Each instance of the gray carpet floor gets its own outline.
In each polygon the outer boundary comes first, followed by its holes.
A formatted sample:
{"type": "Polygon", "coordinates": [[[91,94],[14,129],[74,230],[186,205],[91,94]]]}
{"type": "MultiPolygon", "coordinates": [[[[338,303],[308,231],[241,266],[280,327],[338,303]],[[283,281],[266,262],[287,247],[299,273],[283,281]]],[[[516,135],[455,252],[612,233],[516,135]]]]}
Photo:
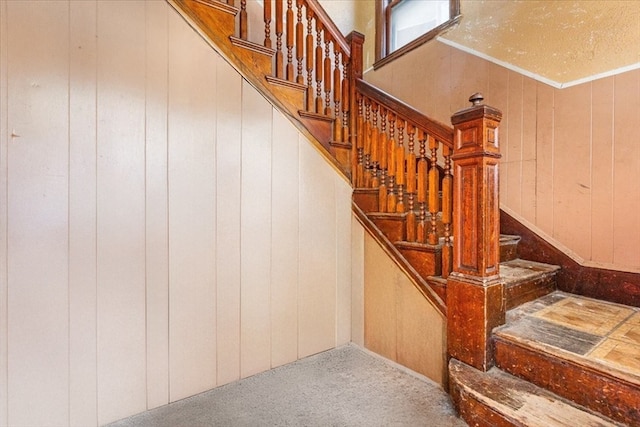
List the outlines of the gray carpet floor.
{"type": "Polygon", "coordinates": [[[138,427],[259,426],[443,426],[467,426],[455,414],[448,396],[438,385],[427,379],[354,345],[347,345],[212,390],[114,423],[109,427],[138,427]]]}

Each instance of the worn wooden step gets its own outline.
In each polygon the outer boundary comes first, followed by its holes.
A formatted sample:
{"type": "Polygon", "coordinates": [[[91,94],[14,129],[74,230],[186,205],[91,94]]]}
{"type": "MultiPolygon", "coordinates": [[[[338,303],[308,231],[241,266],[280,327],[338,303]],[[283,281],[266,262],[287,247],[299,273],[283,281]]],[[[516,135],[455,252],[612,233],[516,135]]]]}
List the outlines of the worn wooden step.
{"type": "Polygon", "coordinates": [[[555,277],[560,268],[558,266],[519,259],[516,259],[500,263],[500,274],[505,284],[505,298],[507,310],[555,291],[556,287],[556,282],[555,277]]]}
{"type": "Polygon", "coordinates": [[[640,309],[596,300],[557,291],[509,311],[506,325],[494,330],[495,356],[497,366],[510,373],[619,422],[632,426],[640,426],[640,309]]]}
{"type": "Polygon", "coordinates": [[[532,427],[597,427],[606,427],[622,425],[580,406],[542,388],[497,369],[493,368],[487,372],[482,372],[452,358],[449,364],[449,378],[451,395],[461,416],[471,427],[483,427],[523,426],[532,427]]]}
{"type": "Polygon", "coordinates": [[[514,235],[500,234],[500,261],[503,262],[510,261],[518,258],[518,244],[522,238],[520,236],[514,235]]]}

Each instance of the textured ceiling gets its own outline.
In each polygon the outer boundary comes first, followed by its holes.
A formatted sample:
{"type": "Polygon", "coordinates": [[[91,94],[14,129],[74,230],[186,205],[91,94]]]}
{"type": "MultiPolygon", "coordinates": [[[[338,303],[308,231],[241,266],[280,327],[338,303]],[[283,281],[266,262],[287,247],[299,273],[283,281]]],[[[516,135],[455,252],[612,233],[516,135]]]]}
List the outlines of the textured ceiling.
{"type": "Polygon", "coordinates": [[[640,0],[573,1],[569,0],[461,0],[462,19],[459,25],[442,36],[440,40],[472,52],[559,87],[567,86],[628,69],[640,67],[640,0]]]}

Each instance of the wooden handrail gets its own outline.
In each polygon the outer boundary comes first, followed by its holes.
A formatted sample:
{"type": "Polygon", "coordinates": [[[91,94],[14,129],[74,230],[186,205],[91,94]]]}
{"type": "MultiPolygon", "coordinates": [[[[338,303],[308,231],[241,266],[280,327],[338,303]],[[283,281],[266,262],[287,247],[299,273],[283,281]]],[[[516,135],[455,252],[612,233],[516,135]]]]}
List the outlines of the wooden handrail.
{"type": "Polygon", "coordinates": [[[348,57],[350,57],[350,47],[345,37],[318,2],[317,0],[305,0],[307,7],[312,10],[314,14],[322,24],[325,30],[328,31],[333,41],[338,44],[342,53],[348,57]]]}
{"type": "Polygon", "coordinates": [[[443,124],[429,118],[419,111],[409,105],[372,85],[361,79],[356,81],[356,88],[359,93],[374,100],[379,104],[406,120],[413,123],[417,127],[432,135],[441,142],[451,148],[453,148],[453,129],[449,126],[443,124]]]}

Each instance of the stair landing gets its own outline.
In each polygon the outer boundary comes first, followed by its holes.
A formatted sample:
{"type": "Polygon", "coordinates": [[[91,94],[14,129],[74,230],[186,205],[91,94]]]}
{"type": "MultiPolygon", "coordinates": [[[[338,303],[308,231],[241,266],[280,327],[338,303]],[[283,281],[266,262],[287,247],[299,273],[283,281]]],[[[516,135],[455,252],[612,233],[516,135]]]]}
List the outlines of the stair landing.
{"type": "Polygon", "coordinates": [[[557,291],[530,303],[521,306],[507,313],[507,326],[495,331],[497,335],[527,342],[534,346],[538,346],[552,352],[582,358],[591,363],[604,366],[608,369],[637,379],[640,384],[640,309],[578,296],[557,291]]]}

